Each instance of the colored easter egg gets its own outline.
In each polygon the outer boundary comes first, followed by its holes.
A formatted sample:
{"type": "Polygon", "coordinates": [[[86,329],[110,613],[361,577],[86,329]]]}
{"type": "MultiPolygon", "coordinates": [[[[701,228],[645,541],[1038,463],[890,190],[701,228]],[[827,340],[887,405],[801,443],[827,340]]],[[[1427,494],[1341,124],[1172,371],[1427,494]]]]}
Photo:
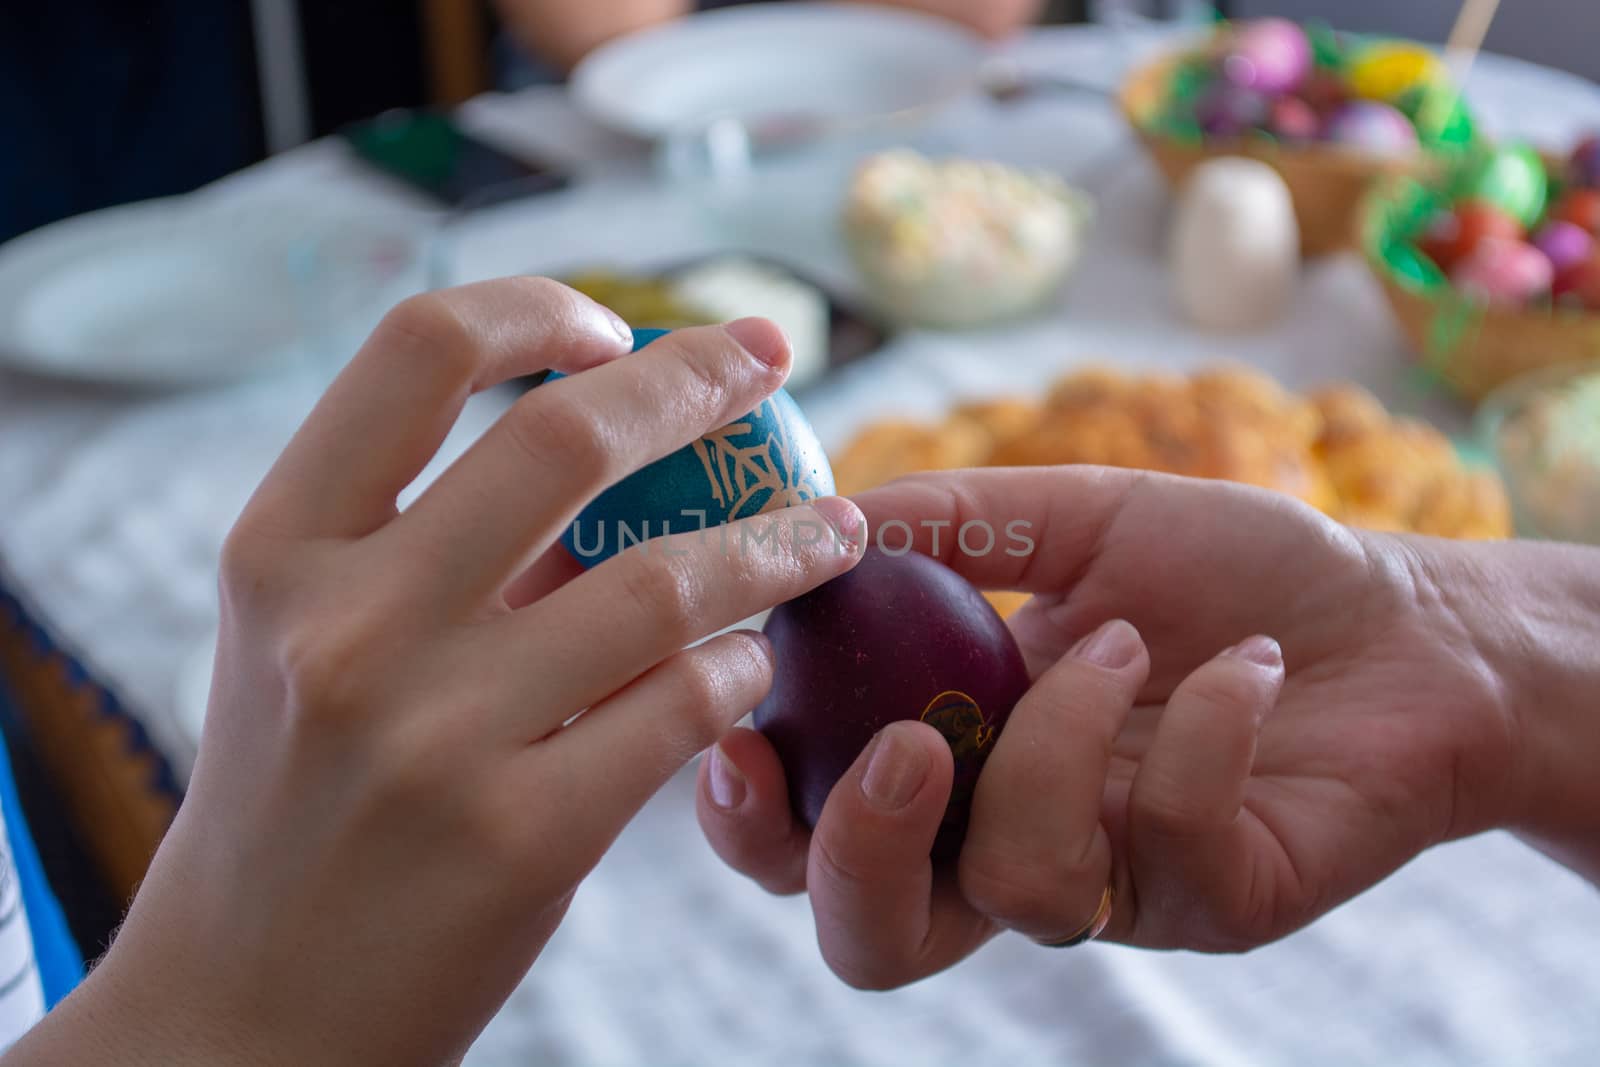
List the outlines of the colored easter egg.
{"type": "Polygon", "coordinates": [[[764,630],[773,647],[775,666],[772,689],[754,713],[754,726],[770,740],[784,767],[793,808],[806,825],[815,825],[831,790],[878,732],[895,721],[920,720],[936,728],[950,745],[955,763],[954,787],[934,849],[936,858],[958,853],[978,776],[1013,708],[1031,685],[1024,660],[1008,628],[977,589],[942,563],[911,551],[898,555],[870,546],[856,569],[772,611],[764,630]]]}
{"type": "Polygon", "coordinates": [[[1205,136],[1219,138],[1236,137],[1249,131],[1267,127],[1270,114],[1270,100],[1261,93],[1219,81],[1206,91],[1196,103],[1195,116],[1205,136]]]}
{"type": "Polygon", "coordinates": [[[1342,107],[1331,116],[1324,130],[1324,137],[1329,141],[1378,156],[1401,157],[1413,154],[1418,150],[1419,144],[1415,128],[1409,119],[1397,109],[1387,104],[1366,100],[1356,100],[1342,107]]]}
{"type": "MultiPolygon", "coordinates": [[[[819,439],[794,400],[781,389],[748,415],[627,476],[589,504],[562,536],[562,543],[581,564],[592,567],[634,544],[670,533],[682,533],[717,526],[834,494],[833,473],[819,439]]],[[[635,352],[661,336],[663,331],[636,331],[635,352]]]]}
{"type": "Polygon", "coordinates": [[[1554,296],[1558,305],[1586,311],[1600,311],[1600,256],[1596,256],[1567,268],[1557,274],[1553,289],[1554,296]]]}
{"type": "Polygon", "coordinates": [[[1596,253],[1596,239],[1589,231],[1569,221],[1556,219],[1547,223],[1534,237],[1533,244],[1549,258],[1558,274],[1566,269],[1591,258],[1596,253]]]}
{"type": "Polygon", "coordinates": [[[1549,183],[1544,163],[1537,153],[1527,145],[1511,145],[1490,153],[1469,172],[1466,191],[1469,196],[1497,205],[1513,215],[1525,227],[1533,227],[1542,216],[1547,205],[1549,183]]]}
{"type": "Polygon", "coordinates": [[[1290,92],[1300,85],[1311,71],[1313,61],[1311,44],[1305,32],[1295,22],[1280,18],[1267,18],[1243,24],[1236,32],[1222,58],[1221,69],[1223,78],[1236,87],[1270,95],[1290,92]]]}
{"type": "Polygon", "coordinates": [[[1434,218],[1419,242],[1419,248],[1446,272],[1472,253],[1483,240],[1491,238],[1519,240],[1524,232],[1519,222],[1508,213],[1494,205],[1479,201],[1466,201],[1456,206],[1454,210],[1442,212],[1434,218]]]}
{"type": "Polygon", "coordinates": [[[1501,239],[1488,239],[1479,244],[1472,254],[1456,266],[1449,276],[1457,289],[1470,298],[1494,307],[1512,309],[1523,307],[1530,301],[1551,291],[1554,280],[1554,269],[1545,254],[1526,242],[1501,239]]]}
{"type": "Polygon", "coordinates": [[[1422,47],[1402,42],[1381,42],[1366,47],[1352,60],[1347,73],[1348,83],[1353,93],[1361,98],[1382,102],[1393,102],[1420,86],[1442,82],[1447,75],[1443,64],[1433,53],[1422,47]]]}
{"type": "Polygon", "coordinates": [[[1321,119],[1316,110],[1307,102],[1297,97],[1286,96],[1273,101],[1270,111],[1268,125],[1271,132],[1286,143],[1302,143],[1317,140],[1321,130],[1321,119]]]}
{"type": "Polygon", "coordinates": [[[1592,189],[1600,188],[1600,136],[1591,136],[1580,142],[1573,151],[1568,163],[1568,179],[1574,186],[1592,189]]]}
{"type": "Polygon", "coordinates": [[[1582,228],[1594,236],[1600,237],[1600,189],[1575,189],[1566,195],[1557,206],[1552,215],[1558,219],[1582,228]]]}

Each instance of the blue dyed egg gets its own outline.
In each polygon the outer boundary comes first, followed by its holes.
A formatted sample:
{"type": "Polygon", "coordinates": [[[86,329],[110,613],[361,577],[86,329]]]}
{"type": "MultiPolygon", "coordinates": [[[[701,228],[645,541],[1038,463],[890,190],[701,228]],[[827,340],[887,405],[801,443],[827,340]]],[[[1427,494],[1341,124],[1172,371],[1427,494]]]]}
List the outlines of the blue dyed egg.
{"type": "MultiPolygon", "coordinates": [[[[835,494],[833,473],[819,439],[794,400],[781,389],[747,416],[632,474],[597,497],[563,534],[562,545],[586,567],[594,566],[634,544],[671,533],[693,532],[835,494]]],[[[635,331],[635,352],[667,331],[635,331]]]]}

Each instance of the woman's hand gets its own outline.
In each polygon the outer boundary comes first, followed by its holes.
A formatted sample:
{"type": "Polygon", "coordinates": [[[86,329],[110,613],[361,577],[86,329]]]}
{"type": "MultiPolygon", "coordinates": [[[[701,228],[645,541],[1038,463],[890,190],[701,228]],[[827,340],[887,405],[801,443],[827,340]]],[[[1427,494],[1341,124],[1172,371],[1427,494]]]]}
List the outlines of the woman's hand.
{"type": "Polygon", "coordinates": [[[461,1054],[519,981],[561,918],[576,887],[629,819],[669,776],[756,705],[770,686],[770,649],[759,634],[737,633],[686,646],[848,570],[859,556],[859,513],[840,499],[748,521],[780,527],[764,552],[724,551],[728,539],[691,534],[634,548],[584,574],[554,543],[585,502],[625,475],[754,408],[783,382],[791,358],[780,331],[762,320],[677,333],[628,358],[628,329],[589,300],[551,282],[515,278],[412,299],[394,311],[325,396],[246,508],[223,551],[221,647],[203,742],[188,796],[107,960],[22,1050],[22,1062],[46,1062],[64,1034],[103,1036],[103,1061],[79,1047],[62,1063],[437,1065],[461,1054]],[[469,394],[549,366],[573,375],[527,394],[403,514],[395,500],[435,453],[469,394]],[[816,538],[818,522],[857,536],[816,538]]]}
{"type": "MultiPolygon", "coordinates": [[[[834,791],[814,834],[793,819],[777,757],[759,734],[740,730],[725,738],[701,772],[701,822],[719,855],[775,892],[810,890],[824,956],[853,985],[889,988],[953,964],[1003,927],[1054,942],[1084,927],[1110,884],[1116,903],[1106,937],[1140,946],[1242,951],[1285,935],[1381,879],[1431,844],[1524,819],[1539,775],[1513,678],[1529,644],[1511,622],[1496,630],[1510,586],[1486,579],[1486,550],[1357,534],[1284,497],[1244,487],[1120,471],[1062,468],[918,476],[860,497],[871,531],[894,519],[918,529],[916,548],[940,557],[982,587],[1035,593],[1011,624],[1037,681],[1002,733],[977,789],[971,827],[953,877],[933,873],[926,856],[948,794],[950,754],[938,734],[918,723],[888,728],[834,791]],[[997,528],[1022,519],[1037,547],[1025,557],[963,554],[952,532],[978,518],[997,528]],[[890,798],[872,785],[899,784],[890,798]]],[[[1590,758],[1600,746],[1600,723],[1591,723],[1590,758]]]]}

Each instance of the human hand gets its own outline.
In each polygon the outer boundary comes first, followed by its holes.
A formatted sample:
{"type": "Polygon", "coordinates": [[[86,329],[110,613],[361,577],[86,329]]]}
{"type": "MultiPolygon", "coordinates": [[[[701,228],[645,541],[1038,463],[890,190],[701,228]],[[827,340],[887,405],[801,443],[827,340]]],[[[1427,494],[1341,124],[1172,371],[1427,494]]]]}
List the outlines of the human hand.
{"type": "Polygon", "coordinates": [[[1503,823],[1520,796],[1517,717],[1507,700],[1501,670],[1438,581],[1431,543],[1355,533],[1284,497],[1240,486],[1086,467],[921,475],[859,497],[871,531],[898,519],[917,530],[916,549],[938,556],[983,588],[1028,590],[1036,595],[1010,622],[1037,683],[1013,713],[978,783],[969,833],[954,872],[934,872],[926,856],[948,795],[950,758],[942,738],[921,723],[886,729],[835,789],[814,833],[790,814],[781,764],[760,734],[739,730],[723,740],[702,769],[698,809],[711,845],[732,865],[776,892],[810,891],[823,955],[846,981],[871,988],[903,985],[956,962],[1004,927],[1050,942],[1083,928],[1110,884],[1116,897],[1107,937],[1137,946],[1242,951],[1285,935],[1381,879],[1429,845],[1503,823]],[[975,518],[997,527],[1024,519],[1038,547],[1025,557],[963,554],[953,532],[975,518]],[[863,788],[871,779],[900,785],[893,803],[874,802],[863,788]],[[1078,644],[1094,635],[1100,665],[1078,644]]]}
{"type": "Polygon", "coordinates": [[[793,536],[799,522],[858,530],[855,507],[838,499],[746,521],[778,526],[766,552],[726,551],[723,539],[692,534],[637,547],[585,573],[554,543],[585,503],[621,477],[753,409],[783,382],[791,358],[780,331],[762,320],[675,333],[629,359],[627,329],[588,299],[546,280],[510,279],[414,298],[395,309],[324,397],[242,514],[222,554],[222,636],[207,722],[189,793],[109,956],[64,1014],[89,1031],[119,1023],[106,1042],[117,1063],[437,1065],[461,1054],[519,981],[561,918],[576,887],[628,820],[669,776],[757,704],[770,685],[771,651],[760,634],[736,633],[685,646],[843,573],[859,558],[859,540],[793,536]],[[527,394],[402,514],[395,500],[435,453],[469,394],[552,365],[572,375],[527,394]]]}

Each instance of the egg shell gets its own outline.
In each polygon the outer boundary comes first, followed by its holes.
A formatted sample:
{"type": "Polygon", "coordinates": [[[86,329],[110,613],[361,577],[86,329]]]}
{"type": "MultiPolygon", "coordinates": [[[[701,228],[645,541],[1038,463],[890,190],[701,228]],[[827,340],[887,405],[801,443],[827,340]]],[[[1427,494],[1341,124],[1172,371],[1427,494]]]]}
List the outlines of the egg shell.
{"type": "Polygon", "coordinates": [[[1568,193],[1560,202],[1553,213],[1554,217],[1582,228],[1595,237],[1600,238],[1600,189],[1577,189],[1568,193]]]}
{"type": "Polygon", "coordinates": [[[1224,83],[1217,83],[1205,92],[1196,103],[1195,117],[1204,133],[1210,137],[1222,138],[1235,137],[1251,130],[1266,128],[1270,114],[1270,100],[1261,93],[1224,83]]]}
{"type": "Polygon", "coordinates": [[[1401,111],[1387,104],[1366,100],[1356,100],[1342,107],[1331,116],[1323,131],[1326,140],[1380,156],[1395,157],[1413,154],[1420,148],[1415,126],[1401,111]]]}
{"type": "Polygon", "coordinates": [[[754,726],[770,740],[784,767],[794,811],[809,826],[815,825],[831,790],[878,732],[895,721],[920,720],[936,727],[951,745],[955,768],[954,787],[934,849],[937,859],[958,853],[978,776],[1011,712],[1030,684],[1025,662],[1007,626],[976,588],[941,562],[913,552],[898,555],[870,546],[856,569],[772,611],[764,630],[774,650],[773,688],[754,713],[754,726]]]}
{"type": "MultiPolygon", "coordinates": [[[[781,389],[749,415],[637,471],[609,488],[586,507],[562,535],[562,544],[583,566],[592,567],[639,541],[716,526],[834,494],[834,475],[818,437],[794,400],[781,389]]],[[[635,352],[659,338],[665,331],[636,331],[635,352]]],[[[553,372],[550,381],[563,377],[553,372]]]]}
{"type": "Polygon", "coordinates": [[[1549,258],[1557,273],[1592,257],[1596,251],[1596,240],[1589,231],[1571,222],[1557,219],[1547,223],[1534,237],[1533,244],[1549,258]]]}
{"type": "Polygon", "coordinates": [[[1238,29],[1222,60],[1221,68],[1223,77],[1236,87],[1270,95],[1290,92],[1303,83],[1312,69],[1313,61],[1311,44],[1304,30],[1291,20],[1277,18],[1267,18],[1248,23],[1238,29]]]}
{"type": "Polygon", "coordinates": [[[1596,256],[1567,268],[1557,274],[1553,288],[1556,302],[1561,305],[1589,311],[1600,311],[1600,256],[1596,256]]]}
{"type": "Polygon", "coordinates": [[[1175,295],[1182,310],[1196,324],[1218,331],[1242,331],[1262,327],[1280,318],[1292,299],[1300,275],[1300,237],[1291,194],[1279,173],[1261,161],[1238,157],[1220,157],[1206,161],[1191,174],[1179,196],[1172,229],[1169,253],[1175,295]]]}
{"type": "Polygon", "coordinates": [[[1443,212],[1436,216],[1419,242],[1419,248],[1447,272],[1472,253],[1483,240],[1491,238],[1520,239],[1525,235],[1521,224],[1508,213],[1494,205],[1479,201],[1466,201],[1457,205],[1454,210],[1443,212]]]}
{"type": "Polygon", "coordinates": [[[1519,309],[1530,301],[1551,291],[1554,280],[1554,269],[1548,257],[1532,245],[1521,241],[1491,238],[1485,240],[1451,272],[1451,281],[1463,294],[1494,307],[1519,309]]]}
{"type": "Polygon", "coordinates": [[[1600,136],[1591,136],[1581,141],[1575,148],[1569,160],[1568,173],[1569,180],[1574,186],[1593,189],[1600,188],[1600,136]]]}
{"type": "Polygon", "coordinates": [[[1549,181],[1544,162],[1534,150],[1525,145],[1510,145],[1493,152],[1478,163],[1469,176],[1467,195],[1497,205],[1512,215],[1525,227],[1535,226],[1547,208],[1549,181]]]}
{"type": "Polygon", "coordinates": [[[1286,96],[1273,101],[1270,111],[1269,129],[1281,140],[1287,143],[1304,143],[1316,140],[1321,133],[1322,121],[1316,110],[1307,102],[1297,97],[1286,96]]]}
{"type": "Polygon", "coordinates": [[[1350,89],[1361,98],[1382,102],[1393,102],[1415,89],[1441,82],[1445,75],[1445,69],[1439,59],[1425,48],[1400,42],[1379,42],[1366,48],[1351,61],[1347,76],[1350,89]]]}

